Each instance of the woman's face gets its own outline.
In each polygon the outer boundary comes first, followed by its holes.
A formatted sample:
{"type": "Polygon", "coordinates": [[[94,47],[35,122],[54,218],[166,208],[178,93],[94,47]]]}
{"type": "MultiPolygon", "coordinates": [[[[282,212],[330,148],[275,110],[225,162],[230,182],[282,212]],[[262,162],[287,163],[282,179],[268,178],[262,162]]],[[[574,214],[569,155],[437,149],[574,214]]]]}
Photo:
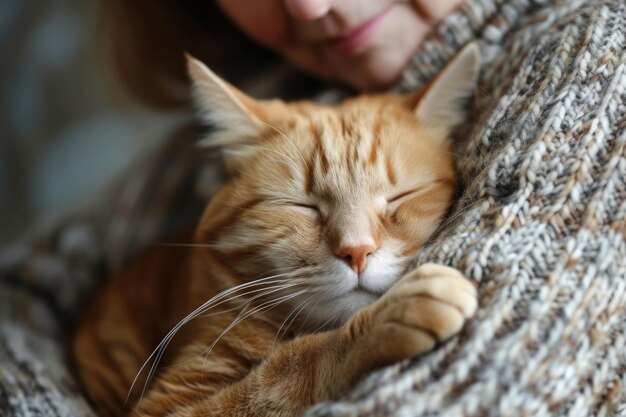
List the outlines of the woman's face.
{"type": "Polygon", "coordinates": [[[442,0],[435,2],[427,0],[217,0],[222,9],[248,35],[259,42],[277,51],[296,65],[320,77],[340,80],[362,90],[378,89],[389,85],[399,76],[432,26],[463,0],[442,0]]]}

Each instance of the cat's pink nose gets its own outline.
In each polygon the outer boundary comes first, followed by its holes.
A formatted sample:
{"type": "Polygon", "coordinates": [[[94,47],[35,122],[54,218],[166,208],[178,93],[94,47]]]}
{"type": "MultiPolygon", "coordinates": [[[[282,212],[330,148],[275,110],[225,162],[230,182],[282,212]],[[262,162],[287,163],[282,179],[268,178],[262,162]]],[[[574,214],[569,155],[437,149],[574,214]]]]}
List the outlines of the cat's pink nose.
{"type": "Polygon", "coordinates": [[[369,245],[362,245],[358,246],[345,246],[340,248],[337,255],[345,260],[348,264],[357,274],[361,274],[365,270],[367,263],[367,257],[376,251],[376,247],[369,245]]]}

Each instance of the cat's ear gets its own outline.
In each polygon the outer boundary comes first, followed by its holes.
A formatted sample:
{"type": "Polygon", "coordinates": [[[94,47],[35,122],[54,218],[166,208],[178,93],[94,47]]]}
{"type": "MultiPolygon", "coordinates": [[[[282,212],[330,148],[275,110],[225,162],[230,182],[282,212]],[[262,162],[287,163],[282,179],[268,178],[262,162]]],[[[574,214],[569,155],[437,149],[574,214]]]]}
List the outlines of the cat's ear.
{"type": "Polygon", "coordinates": [[[470,43],[462,49],[427,87],[426,91],[422,93],[415,109],[416,114],[420,121],[437,128],[443,129],[446,134],[450,133],[454,128],[467,119],[466,100],[475,93],[480,69],[480,51],[477,43],[470,43]]]}
{"type": "Polygon", "coordinates": [[[200,61],[186,54],[188,72],[192,82],[192,89],[195,102],[202,120],[213,126],[216,130],[215,138],[208,140],[207,145],[225,145],[246,143],[251,139],[260,135],[266,125],[263,121],[265,116],[262,104],[242,92],[219,77],[200,61]]]}

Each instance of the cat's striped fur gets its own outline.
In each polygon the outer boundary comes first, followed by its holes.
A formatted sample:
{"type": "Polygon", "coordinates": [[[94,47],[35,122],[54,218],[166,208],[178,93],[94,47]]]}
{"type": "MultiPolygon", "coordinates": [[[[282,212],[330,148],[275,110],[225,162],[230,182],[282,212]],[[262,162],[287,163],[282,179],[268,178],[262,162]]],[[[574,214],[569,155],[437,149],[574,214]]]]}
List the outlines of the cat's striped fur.
{"type": "Polygon", "coordinates": [[[124,415],[133,411],[150,416],[291,416],[320,401],[340,396],[369,370],[424,352],[457,332],[476,307],[474,287],[454,269],[427,264],[401,277],[411,256],[423,246],[438,226],[449,207],[456,185],[449,133],[462,118],[458,100],[471,92],[477,69],[477,50],[468,48],[456,59],[424,94],[404,98],[386,94],[357,97],[333,108],[309,103],[257,102],[225,83],[198,62],[190,59],[190,69],[202,113],[220,129],[215,140],[224,145],[231,179],[209,204],[193,236],[179,238],[191,246],[154,248],[110,282],[88,310],[76,334],[74,346],[79,372],[95,404],[104,415],[124,415]],[[175,334],[164,338],[170,345],[160,351],[154,381],[148,381],[150,366],[138,371],[170,329],[189,314],[175,334]]]}

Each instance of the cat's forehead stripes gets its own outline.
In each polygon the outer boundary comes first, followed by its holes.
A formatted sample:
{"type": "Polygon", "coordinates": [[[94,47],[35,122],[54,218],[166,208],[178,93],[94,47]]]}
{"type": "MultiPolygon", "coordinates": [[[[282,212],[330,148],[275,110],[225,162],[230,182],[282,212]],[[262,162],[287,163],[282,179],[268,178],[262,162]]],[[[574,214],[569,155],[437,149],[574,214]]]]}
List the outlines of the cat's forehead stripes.
{"type": "Polygon", "coordinates": [[[382,150],[384,140],[382,136],[385,124],[382,112],[375,112],[373,116],[366,119],[358,110],[339,112],[324,112],[306,120],[311,143],[310,152],[310,163],[305,168],[305,189],[308,194],[321,190],[316,185],[323,181],[326,186],[338,185],[356,187],[371,183],[373,177],[378,178],[379,174],[386,175],[388,183],[394,186],[397,182],[397,175],[394,167],[392,146],[382,150]]]}
{"type": "Polygon", "coordinates": [[[330,168],[328,159],[326,155],[324,144],[322,140],[322,132],[323,128],[322,126],[318,126],[311,122],[309,122],[309,130],[313,144],[311,163],[304,167],[305,173],[305,190],[307,194],[312,194],[315,185],[316,173],[317,170],[321,170],[322,174],[326,175],[330,168]]]}
{"type": "Polygon", "coordinates": [[[372,138],[370,151],[368,160],[372,164],[376,164],[379,152],[379,148],[381,145],[381,132],[383,123],[382,112],[382,108],[381,111],[378,115],[374,123],[372,130],[372,138]]]}

